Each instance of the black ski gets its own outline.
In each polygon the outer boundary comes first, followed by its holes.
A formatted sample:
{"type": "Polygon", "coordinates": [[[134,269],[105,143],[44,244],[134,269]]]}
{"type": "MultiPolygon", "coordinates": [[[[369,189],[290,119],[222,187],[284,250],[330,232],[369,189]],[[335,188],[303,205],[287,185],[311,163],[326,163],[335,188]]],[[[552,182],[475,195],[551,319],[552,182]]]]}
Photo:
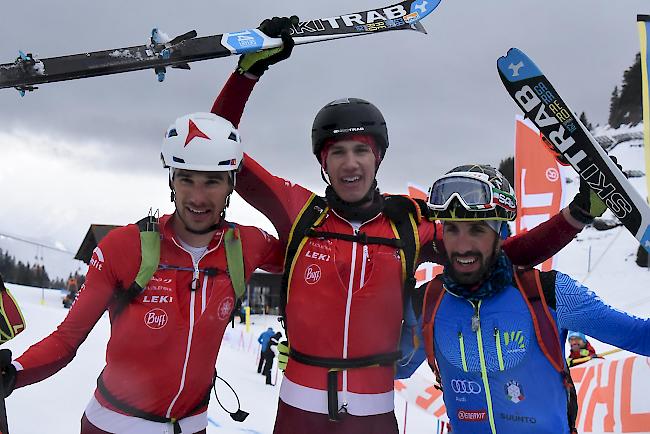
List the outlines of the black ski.
{"type": "MultiPolygon", "coordinates": [[[[16,62],[0,65],[0,88],[14,87],[23,93],[32,90],[39,84],[154,68],[161,82],[164,78],[166,67],[189,69],[188,63],[273,48],[281,46],[281,39],[268,37],[256,29],[251,29],[219,35],[197,37],[196,31],[191,31],[168,41],[161,40],[159,31],[154,29],[149,45],[144,45],[49,58],[39,59],[32,55],[21,53],[16,62]]],[[[372,34],[386,31],[409,29],[426,33],[420,21],[435,9],[442,0],[406,0],[387,7],[349,14],[300,22],[291,29],[296,45],[341,38],[372,34]]]]}
{"type": "Polygon", "coordinates": [[[508,92],[530,120],[538,127],[542,134],[562,155],[599,196],[622,223],[639,241],[644,248],[650,252],[650,208],[643,198],[611,160],[589,131],[577,118],[569,107],[561,98],[549,81],[532,60],[517,48],[511,48],[506,55],[498,59],[497,65],[500,76],[508,92]]]}

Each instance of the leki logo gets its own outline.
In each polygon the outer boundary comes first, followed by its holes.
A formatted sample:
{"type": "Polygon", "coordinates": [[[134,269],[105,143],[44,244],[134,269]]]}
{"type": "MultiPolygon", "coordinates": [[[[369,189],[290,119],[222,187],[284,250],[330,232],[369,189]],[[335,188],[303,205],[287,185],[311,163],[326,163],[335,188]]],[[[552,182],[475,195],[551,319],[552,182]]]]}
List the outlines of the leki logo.
{"type": "Polygon", "coordinates": [[[144,321],[147,326],[152,329],[160,329],[164,327],[168,321],[168,315],[164,310],[159,308],[155,308],[147,312],[144,317],[144,321]]]}
{"type": "Polygon", "coordinates": [[[317,283],[320,279],[321,275],[321,270],[319,266],[315,264],[310,264],[305,271],[304,278],[305,278],[305,282],[309,284],[313,284],[317,283]]]}

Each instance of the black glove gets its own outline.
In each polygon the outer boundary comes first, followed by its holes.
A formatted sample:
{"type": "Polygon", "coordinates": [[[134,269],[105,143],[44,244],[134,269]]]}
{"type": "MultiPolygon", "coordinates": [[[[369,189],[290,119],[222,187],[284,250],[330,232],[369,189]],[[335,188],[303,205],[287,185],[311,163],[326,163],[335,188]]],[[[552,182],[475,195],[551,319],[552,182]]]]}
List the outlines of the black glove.
{"type": "Polygon", "coordinates": [[[7,349],[0,349],[0,370],[2,377],[2,383],[4,391],[4,396],[7,397],[11,394],[15,386],[17,373],[15,366],[11,363],[12,361],[12,355],[11,350],[7,349]]]}
{"type": "MultiPolygon", "coordinates": [[[[600,217],[606,211],[607,207],[600,197],[590,188],[588,183],[581,177],[579,191],[572,201],[569,205],[569,212],[573,218],[584,224],[591,224],[596,217],[600,217]]],[[[616,157],[610,156],[611,159],[622,172],[622,166],[617,161],[616,157]]]]}
{"type": "Polygon", "coordinates": [[[275,17],[263,21],[258,28],[262,32],[266,35],[273,38],[280,37],[284,44],[280,47],[241,55],[239,59],[237,72],[241,74],[249,73],[257,77],[261,77],[268,67],[281,61],[286,59],[290,56],[294,46],[293,38],[290,35],[290,30],[293,24],[298,24],[299,20],[297,16],[289,17],[275,17]]]}

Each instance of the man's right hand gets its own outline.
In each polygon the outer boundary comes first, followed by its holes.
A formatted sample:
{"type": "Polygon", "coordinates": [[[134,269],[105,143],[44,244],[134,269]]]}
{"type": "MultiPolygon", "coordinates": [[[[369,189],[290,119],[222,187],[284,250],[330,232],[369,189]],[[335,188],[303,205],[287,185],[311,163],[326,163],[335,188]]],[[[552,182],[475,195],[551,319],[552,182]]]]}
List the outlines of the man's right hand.
{"type": "Polygon", "coordinates": [[[287,340],[279,342],[277,346],[278,352],[278,368],[283,371],[285,370],[288,362],[289,356],[289,344],[287,340]]]}
{"type": "Polygon", "coordinates": [[[257,78],[262,76],[269,66],[286,59],[290,56],[294,46],[293,38],[290,35],[290,30],[293,24],[298,24],[299,20],[297,16],[289,17],[275,17],[263,21],[258,28],[261,31],[268,36],[274,38],[280,37],[284,44],[280,47],[241,55],[238,63],[237,72],[241,74],[249,74],[257,78]]]}
{"type": "Polygon", "coordinates": [[[15,366],[11,363],[12,361],[12,355],[11,350],[7,349],[0,349],[0,370],[2,377],[2,384],[4,391],[5,397],[8,397],[12,392],[15,386],[17,373],[15,366]]]}

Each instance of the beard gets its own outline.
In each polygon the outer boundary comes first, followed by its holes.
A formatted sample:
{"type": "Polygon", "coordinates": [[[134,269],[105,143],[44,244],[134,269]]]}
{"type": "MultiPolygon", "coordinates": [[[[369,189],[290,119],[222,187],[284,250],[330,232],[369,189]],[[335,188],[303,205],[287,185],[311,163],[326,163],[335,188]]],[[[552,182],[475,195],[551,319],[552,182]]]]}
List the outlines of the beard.
{"type": "Polygon", "coordinates": [[[469,252],[462,254],[453,254],[449,259],[449,268],[448,272],[451,278],[457,283],[470,286],[481,282],[487,278],[495,259],[495,255],[493,254],[486,258],[479,252],[469,252]],[[459,271],[455,268],[456,258],[467,255],[475,255],[480,266],[477,270],[470,272],[465,272],[459,271]]]}

